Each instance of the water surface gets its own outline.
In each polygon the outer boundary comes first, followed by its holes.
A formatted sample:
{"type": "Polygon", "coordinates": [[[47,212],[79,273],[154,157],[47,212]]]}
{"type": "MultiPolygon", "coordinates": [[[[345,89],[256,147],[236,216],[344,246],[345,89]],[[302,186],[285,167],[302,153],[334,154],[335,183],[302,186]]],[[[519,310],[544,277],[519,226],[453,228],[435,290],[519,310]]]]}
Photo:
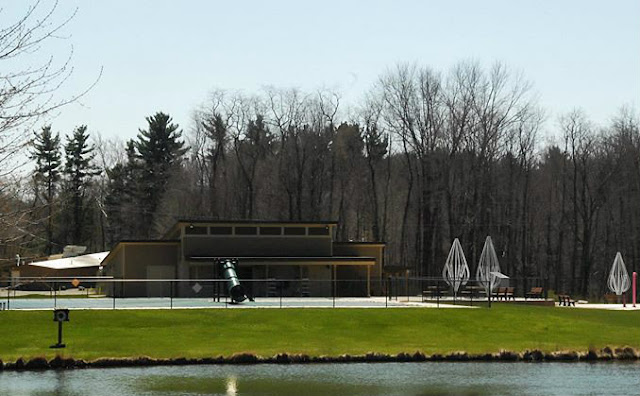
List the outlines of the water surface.
{"type": "Polygon", "coordinates": [[[98,369],[32,372],[0,372],[0,395],[27,396],[63,395],[67,396],[158,395],[170,396],[185,395],[269,396],[396,395],[426,396],[431,395],[621,395],[640,394],[640,364],[615,362],[607,363],[462,363],[428,362],[423,363],[328,364],[284,365],[221,366],[217,365],[98,369]]]}

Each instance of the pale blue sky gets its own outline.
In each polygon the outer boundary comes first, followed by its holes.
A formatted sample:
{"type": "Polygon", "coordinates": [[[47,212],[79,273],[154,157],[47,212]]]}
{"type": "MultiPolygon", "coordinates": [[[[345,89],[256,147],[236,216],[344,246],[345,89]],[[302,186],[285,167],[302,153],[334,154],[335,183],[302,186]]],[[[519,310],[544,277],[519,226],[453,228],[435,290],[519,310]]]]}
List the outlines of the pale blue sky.
{"type": "Polygon", "coordinates": [[[66,107],[52,122],[55,130],[67,133],[76,125],[83,124],[107,137],[132,138],[145,123],[144,117],[160,110],[169,112],[185,130],[190,126],[190,114],[214,88],[239,89],[251,94],[266,85],[313,90],[322,86],[341,90],[345,103],[356,104],[382,73],[399,62],[412,62],[445,71],[459,61],[473,59],[487,65],[499,60],[515,71],[520,71],[531,81],[548,116],[547,131],[555,128],[557,115],[577,107],[584,109],[596,123],[605,123],[623,105],[640,106],[640,0],[577,1],[343,1],[135,1],[131,0],[89,1],[61,0],[58,13],[61,17],[77,6],[78,14],[65,29],[68,39],[44,49],[65,55],[69,46],[73,45],[74,74],[62,93],[77,91],[90,84],[103,66],[103,75],[97,86],[78,103],[66,107]]]}

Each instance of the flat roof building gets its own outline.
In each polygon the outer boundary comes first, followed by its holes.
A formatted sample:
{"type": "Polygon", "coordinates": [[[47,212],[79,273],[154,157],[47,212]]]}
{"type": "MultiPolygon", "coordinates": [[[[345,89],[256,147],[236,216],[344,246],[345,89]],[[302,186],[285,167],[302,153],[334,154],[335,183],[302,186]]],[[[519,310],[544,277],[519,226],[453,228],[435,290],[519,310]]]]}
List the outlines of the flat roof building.
{"type": "Polygon", "coordinates": [[[183,219],[177,221],[160,240],[124,241],[117,243],[102,263],[105,275],[127,280],[157,280],[153,282],[122,282],[113,293],[124,296],[170,296],[186,297],[210,295],[214,284],[205,280],[220,279],[219,262],[223,259],[233,259],[237,266],[237,273],[250,295],[261,296],[276,295],[291,296],[305,295],[320,296],[367,296],[381,293],[382,270],[385,244],[381,242],[334,242],[336,221],[245,221],[202,219],[183,219]],[[179,279],[185,282],[161,282],[162,279],[179,279]],[[275,283],[279,289],[274,290],[275,283]]]}

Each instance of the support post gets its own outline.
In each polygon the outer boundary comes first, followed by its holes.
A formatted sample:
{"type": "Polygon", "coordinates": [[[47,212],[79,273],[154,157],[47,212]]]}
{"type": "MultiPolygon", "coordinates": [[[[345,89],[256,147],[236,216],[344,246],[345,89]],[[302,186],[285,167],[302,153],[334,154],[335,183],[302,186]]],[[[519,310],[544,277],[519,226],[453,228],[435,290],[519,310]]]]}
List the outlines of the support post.
{"type": "Polygon", "coordinates": [[[385,308],[389,307],[388,306],[389,294],[389,285],[388,278],[389,277],[385,278],[385,284],[383,288],[384,289],[385,299],[385,308]]]}
{"type": "Polygon", "coordinates": [[[637,272],[634,271],[632,275],[632,291],[633,295],[632,296],[633,307],[636,307],[637,291],[636,285],[637,283],[637,272]]]}
{"type": "Polygon", "coordinates": [[[407,297],[407,302],[411,301],[410,300],[409,293],[409,274],[408,270],[405,270],[405,293],[407,297]]]}
{"type": "Polygon", "coordinates": [[[174,280],[170,281],[170,309],[174,308],[173,307],[173,304],[174,288],[174,280]]]}
{"type": "Polygon", "coordinates": [[[57,344],[60,345],[62,345],[62,321],[59,321],[58,324],[58,340],[57,344]]]}
{"type": "Polygon", "coordinates": [[[436,280],[436,296],[437,308],[439,308],[440,294],[439,282],[440,281],[436,280]]]}

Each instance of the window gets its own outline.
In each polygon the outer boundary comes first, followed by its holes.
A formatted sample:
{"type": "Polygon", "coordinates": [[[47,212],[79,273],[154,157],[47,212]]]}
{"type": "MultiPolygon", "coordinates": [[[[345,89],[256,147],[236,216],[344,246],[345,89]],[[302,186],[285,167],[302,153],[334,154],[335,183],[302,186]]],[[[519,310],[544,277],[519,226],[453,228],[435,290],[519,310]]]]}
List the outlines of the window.
{"type": "Polygon", "coordinates": [[[232,233],[232,227],[210,227],[210,234],[215,235],[231,235],[232,233]]]}
{"type": "Polygon", "coordinates": [[[320,236],[330,235],[329,234],[329,227],[309,227],[308,232],[309,235],[320,236]]]}
{"type": "Polygon", "coordinates": [[[260,227],[260,235],[281,235],[281,227],[260,227]]]}
{"type": "Polygon", "coordinates": [[[185,228],[185,233],[189,235],[206,235],[207,233],[207,227],[190,225],[185,228]]]}
{"type": "Polygon", "coordinates": [[[238,235],[256,235],[257,233],[257,227],[246,227],[242,226],[244,227],[235,227],[235,234],[238,235]]]}
{"type": "Polygon", "coordinates": [[[306,235],[306,228],[304,227],[285,227],[284,230],[284,235],[306,235]]]}

